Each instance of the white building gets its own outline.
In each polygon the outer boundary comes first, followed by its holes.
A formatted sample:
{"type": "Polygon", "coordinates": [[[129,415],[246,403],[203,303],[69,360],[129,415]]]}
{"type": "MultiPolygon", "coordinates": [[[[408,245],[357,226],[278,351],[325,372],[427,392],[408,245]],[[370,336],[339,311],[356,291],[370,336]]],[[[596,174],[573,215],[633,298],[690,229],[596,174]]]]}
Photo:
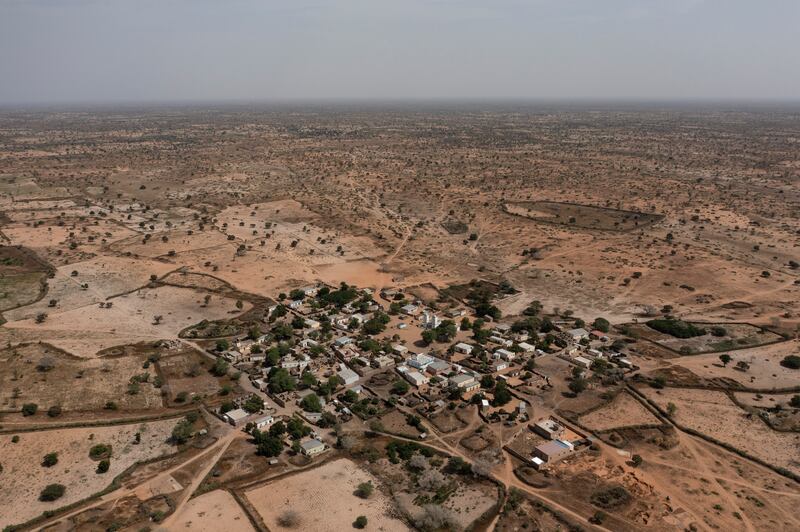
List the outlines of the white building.
{"type": "Polygon", "coordinates": [[[472,352],[474,348],[470,345],[462,342],[458,342],[454,347],[455,351],[469,355],[471,355],[472,352]]]}
{"type": "Polygon", "coordinates": [[[494,358],[500,358],[507,361],[513,361],[516,357],[515,353],[505,349],[501,348],[494,351],[494,358]]]}
{"type": "Polygon", "coordinates": [[[269,415],[258,419],[254,422],[258,430],[261,430],[273,424],[275,420],[273,416],[269,415]]]}
{"type": "Polygon", "coordinates": [[[229,423],[234,426],[236,426],[244,420],[249,414],[243,409],[239,408],[234,410],[229,411],[223,414],[223,418],[229,423]]]}
{"type": "Polygon", "coordinates": [[[412,367],[416,368],[420,370],[425,370],[429,365],[433,363],[434,358],[424,354],[415,354],[407,359],[407,364],[412,367]]]}
{"type": "Polygon", "coordinates": [[[421,324],[424,329],[434,329],[441,324],[442,320],[433,313],[428,311],[424,311],[421,320],[421,324]]]}
{"type": "Polygon", "coordinates": [[[343,364],[340,364],[340,369],[337,374],[343,381],[345,386],[348,386],[358,381],[360,377],[357,373],[343,364]]]}

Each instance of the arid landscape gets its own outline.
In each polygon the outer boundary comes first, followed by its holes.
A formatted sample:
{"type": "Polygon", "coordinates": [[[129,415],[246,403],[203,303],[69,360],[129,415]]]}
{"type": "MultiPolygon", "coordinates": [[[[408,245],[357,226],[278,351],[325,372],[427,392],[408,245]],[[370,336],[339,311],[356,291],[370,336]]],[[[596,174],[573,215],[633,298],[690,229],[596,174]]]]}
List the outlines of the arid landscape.
{"type": "Polygon", "coordinates": [[[800,108],[787,106],[450,104],[367,104],[0,110],[0,527],[7,531],[216,530],[246,531],[439,530],[800,530],[800,486],[800,108]]]}

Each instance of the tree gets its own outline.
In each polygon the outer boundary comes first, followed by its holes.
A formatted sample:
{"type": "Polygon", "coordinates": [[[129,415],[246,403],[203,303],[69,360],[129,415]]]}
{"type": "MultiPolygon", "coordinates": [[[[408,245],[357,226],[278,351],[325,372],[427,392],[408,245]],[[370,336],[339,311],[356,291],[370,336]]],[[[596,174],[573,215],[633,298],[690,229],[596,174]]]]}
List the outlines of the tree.
{"type": "Polygon", "coordinates": [[[58,405],[54,405],[49,408],[47,413],[49,417],[53,418],[57,417],[61,415],[62,411],[61,407],[58,405]]]}
{"type": "Polygon", "coordinates": [[[790,406],[794,408],[800,408],[800,395],[794,395],[790,400],[790,406]]]}
{"type": "Polygon", "coordinates": [[[44,467],[52,467],[58,463],[58,452],[50,452],[44,456],[41,465],[44,467]]]}
{"type": "Polygon", "coordinates": [[[105,444],[97,444],[92,446],[89,452],[89,457],[94,460],[98,460],[111,457],[112,451],[112,446],[105,444]]]}
{"type": "Polygon", "coordinates": [[[409,390],[409,384],[402,380],[398,380],[393,383],[391,390],[391,393],[398,395],[402,395],[406,394],[409,390]]]}
{"type": "Polygon", "coordinates": [[[674,403],[670,402],[667,405],[667,412],[670,417],[674,416],[677,410],[677,406],[674,403]]]}
{"type": "Polygon", "coordinates": [[[586,380],[581,377],[574,377],[570,382],[568,386],[573,393],[577,395],[584,391],[587,386],[586,380]]]}
{"type": "Polygon", "coordinates": [[[361,515],[357,517],[355,521],[353,523],[353,527],[358,529],[362,529],[366,527],[368,520],[366,516],[361,515]]]}
{"type": "Polygon", "coordinates": [[[172,430],[171,439],[175,444],[182,444],[189,440],[192,436],[193,432],[193,428],[191,423],[187,419],[183,419],[178,422],[172,430]]]}
{"type": "Polygon", "coordinates": [[[153,318],[153,323],[154,325],[158,325],[162,322],[163,318],[163,316],[161,315],[155,315],[153,318]]]}
{"type": "Polygon", "coordinates": [[[227,351],[230,347],[229,341],[225,339],[221,339],[216,341],[216,350],[219,352],[227,351]]]}
{"type": "Polygon", "coordinates": [[[426,330],[422,331],[421,336],[422,340],[425,345],[430,345],[434,340],[436,336],[435,332],[432,330],[426,330]]]}
{"type": "Polygon", "coordinates": [[[42,312],[36,314],[35,319],[35,323],[40,324],[44,322],[47,318],[49,314],[42,312]]]}
{"type": "Polygon", "coordinates": [[[229,369],[229,363],[222,358],[217,358],[214,365],[211,370],[212,374],[216,376],[221,377],[226,375],[229,369]]]}
{"type": "Polygon", "coordinates": [[[788,355],[780,362],[781,366],[791,369],[800,369],[800,355],[788,355]]]}
{"type": "Polygon", "coordinates": [[[732,362],[732,357],[728,354],[721,354],[723,355],[719,355],[719,358],[723,365],[723,366],[727,367],[728,363],[732,362]]]}
{"type": "Polygon", "coordinates": [[[493,406],[502,406],[506,404],[512,400],[512,396],[505,381],[498,381],[495,386],[492,402],[493,406]]]}
{"type": "Polygon", "coordinates": [[[606,319],[601,317],[597,317],[594,321],[592,325],[594,329],[598,330],[605,333],[608,333],[610,329],[610,322],[606,319]]]}
{"type": "Polygon", "coordinates": [[[643,461],[642,457],[638,454],[634,454],[631,458],[631,463],[632,463],[634,467],[639,467],[643,462],[643,461]]]}
{"type": "Polygon", "coordinates": [[[295,389],[296,385],[296,380],[286,369],[273,367],[269,372],[268,381],[269,390],[273,393],[281,393],[285,391],[291,391],[295,389]]]}
{"type": "Polygon", "coordinates": [[[316,412],[318,413],[322,411],[322,406],[321,402],[319,398],[316,394],[312,393],[313,394],[306,395],[301,401],[300,405],[305,411],[310,412],[316,412]]]}
{"type": "Polygon", "coordinates": [[[22,412],[23,416],[27,416],[26,417],[34,415],[38,410],[38,405],[34,403],[27,403],[22,405],[22,412]]]}
{"type": "Polygon", "coordinates": [[[97,474],[101,474],[105,473],[109,470],[110,466],[110,460],[108,459],[104,459],[99,462],[97,466],[96,471],[97,474]]]}
{"type": "Polygon", "coordinates": [[[54,453],[47,453],[42,460],[42,467],[52,467],[58,463],[58,453],[52,452],[54,453]]]}
{"type": "Polygon", "coordinates": [[[374,485],[370,482],[365,482],[359,484],[356,490],[355,495],[363,499],[368,499],[374,491],[374,485]]]}
{"type": "Polygon", "coordinates": [[[264,402],[259,396],[255,395],[251,395],[245,402],[242,408],[247,412],[252,414],[253,413],[260,412],[264,407],[264,402]]]}
{"type": "Polygon", "coordinates": [[[40,501],[47,502],[54,501],[62,497],[66,490],[65,486],[58,484],[48,484],[41,492],[39,498],[40,501]]]}

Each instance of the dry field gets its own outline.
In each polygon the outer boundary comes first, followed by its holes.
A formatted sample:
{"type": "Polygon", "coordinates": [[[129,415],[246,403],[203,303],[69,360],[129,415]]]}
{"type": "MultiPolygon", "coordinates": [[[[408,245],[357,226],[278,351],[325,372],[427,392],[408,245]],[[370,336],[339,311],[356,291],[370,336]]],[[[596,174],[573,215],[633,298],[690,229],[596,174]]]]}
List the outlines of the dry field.
{"type": "Polygon", "coordinates": [[[130,394],[128,386],[131,377],[147,373],[151,384],[156,374],[153,367],[143,369],[143,364],[147,359],[147,355],[135,355],[86,359],[75,357],[46,344],[37,343],[18,346],[0,351],[0,409],[17,411],[25,403],[36,403],[41,410],[40,417],[44,415],[48,407],[59,405],[64,412],[101,410],[107,402],[112,401],[122,410],[134,410],[157,409],[162,407],[161,391],[148,383],[141,384],[136,394],[130,394]],[[43,369],[44,364],[52,369],[43,369]],[[80,389],[81,393],[76,393],[76,389],[80,389]]]}
{"type": "Polygon", "coordinates": [[[639,425],[657,425],[661,423],[659,419],[648,410],[641,403],[626,392],[621,392],[610,403],[579,418],[580,423],[594,431],[605,431],[614,429],[639,425]]]}
{"type": "Polygon", "coordinates": [[[150,423],[24,433],[20,434],[18,443],[11,443],[12,435],[0,435],[0,447],[2,447],[3,481],[0,485],[0,505],[4,510],[0,515],[0,526],[20,523],[31,519],[46,511],[55,509],[83,499],[104,489],[118,475],[136,462],[174,453],[175,447],[166,442],[177,420],[172,419],[150,423]],[[97,462],[88,457],[90,448],[97,443],[111,444],[113,449],[110,470],[104,474],[96,474],[97,462]],[[55,502],[42,502],[38,500],[39,492],[49,483],[59,483],[67,487],[64,496],[55,502]],[[58,464],[49,468],[40,465],[45,454],[58,451],[58,464]],[[134,445],[134,435],[141,432],[141,443],[134,445]]]}
{"type": "Polygon", "coordinates": [[[642,392],[665,411],[670,402],[676,406],[675,420],[680,424],[732,446],[775,466],[800,474],[800,434],[794,433],[777,432],[771,429],[762,421],[739,408],[723,392],[689,389],[667,388],[660,390],[641,388],[642,392]]]}
{"type": "Polygon", "coordinates": [[[271,530],[281,530],[280,517],[287,511],[297,512],[299,519],[298,526],[304,530],[337,532],[351,529],[353,521],[360,515],[367,516],[370,529],[393,531],[409,530],[404,523],[391,515],[393,505],[377,488],[369,500],[364,500],[353,494],[359,483],[370,481],[377,486],[377,479],[348,459],[339,459],[318,467],[284,477],[279,482],[279,490],[273,482],[249,491],[245,495],[271,530]]]}
{"type": "Polygon", "coordinates": [[[191,499],[174,517],[168,529],[174,531],[191,530],[201,532],[215,532],[222,530],[233,532],[250,532],[255,530],[244,512],[230,493],[222,490],[216,490],[191,499]]]}

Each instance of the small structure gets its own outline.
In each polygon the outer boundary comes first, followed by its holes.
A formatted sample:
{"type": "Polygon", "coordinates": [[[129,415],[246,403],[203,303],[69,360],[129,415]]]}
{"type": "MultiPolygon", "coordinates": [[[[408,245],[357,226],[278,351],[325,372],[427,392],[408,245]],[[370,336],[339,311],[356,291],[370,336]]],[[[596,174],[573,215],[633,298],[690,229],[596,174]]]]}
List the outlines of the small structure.
{"type": "Polygon", "coordinates": [[[385,368],[390,367],[396,363],[393,358],[389,356],[385,355],[380,355],[373,358],[371,362],[371,366],[378,368],[385,368]]]}
{"type": "Polygon", "coordinates": [[[391,349],[392,347],[392,351],[399,355],[403,356],[407,354],[408,352],[409,351],[407,347],[406,347],[401,344],[392,344],[391,349]]]}
{"type": "Polygon", "coordinates": [[[401,311],[405,314],[411,316],[413,316],[419,313],[420,309],[417,305],[412,304],[408,304],[402,307],[401,306],[401,311]]]}
{"type": "Polygon", "coordinates": [[[256,429],[260,430],[273,424],[275,419],[270,415],[255,420],[256,429]]]}
{"type": "Polygon", "coordinates": [[[563,437],[565,431],[565,427],[555,420],[551,418],[547,418],[537,422],[530,427],[534,432],[548,439],[553,440],[563,437]]]}
{"type": "Polygon", "coordinates": [[[337,339],[334,342],[337,347],[343,347],[353,342],[352,338],[351,338],[347,336],[343,336],[337,339]]]}
{"type": "Polygon", "coordinates": [[[423,371],[431,364],[434,362],[434,358],[430,356],[421,353],[419,354],[415,354],[407,359],[407,364],[410,366],[423,371]]]}
{"type": "Polygon", "coordinates": [[[470,356],[474,348],[470,345],[462,342],[459,342],[454,346],[454,350],[458,352],[463,353],[470,356]]]}
{"type": "Polygon", "coordinates": [[[556,439],[551,441],[546,442],[536,447],[533,451],[533,456],[540,459],[545,464],[552,464],[564,458],[573,452],[574,452],[574,446],[572,443],[565,441],[556,439]]]}
{"type": "Polygon", "coordinates": [[[500,348],[494,351],[494,357],[502,359],[508,361],[513,361],[516,357],[515,353],[503,348],[500,348]]]}
{"type": "Polygon", "coordinates": [[[345,386],[351,385],[357,382],[360,378],[358,374],[354,371],[343,364],[340,364],[340,369],[337,374],[343,381],[345,386]]]}
{"type": "Polygon", "coordinates": [[[422,327],[425,329],[434,329],[441,324],[442,320],[433,313],[428,311],[424,311],[421,320],[422,327]]]}
{"type": "Polygon", "coordinates": [[[244,410],[240,408],[226,412],[222,417],[229,423],[234,426],[239,425],[249,414],[244,410]]]}
{"type": "Polygon", "coordinates": [[[477,382],[474,376],[464,373],[450,377],[448,380],[449,384],[457,388],[464,388],[473,383],[477,382]]]}
{"type": "Polygon", "coordinates": [[[317,439],[312,439],[305,442],[300,445],[302,454],[309,456],[313,456],[319,454],[323,452],[327,449],[326,445],[321,441],[317,439]]]}
{"type": "Polygon", "coordinates": [[[575,356],[577,357],[573,358],[573,362],[578,366],[585,369],[589,369],[591,365],[592,362],[588,359],[584,357],[580,356],[575,356]]]}
{"type": "Polygon", "coordinates": [[[579,341],[583,339],[589,339],[589,332],[582,328],[577,328],[566,331],[566,334],[570,336],[574,341],[579,341]]]}

